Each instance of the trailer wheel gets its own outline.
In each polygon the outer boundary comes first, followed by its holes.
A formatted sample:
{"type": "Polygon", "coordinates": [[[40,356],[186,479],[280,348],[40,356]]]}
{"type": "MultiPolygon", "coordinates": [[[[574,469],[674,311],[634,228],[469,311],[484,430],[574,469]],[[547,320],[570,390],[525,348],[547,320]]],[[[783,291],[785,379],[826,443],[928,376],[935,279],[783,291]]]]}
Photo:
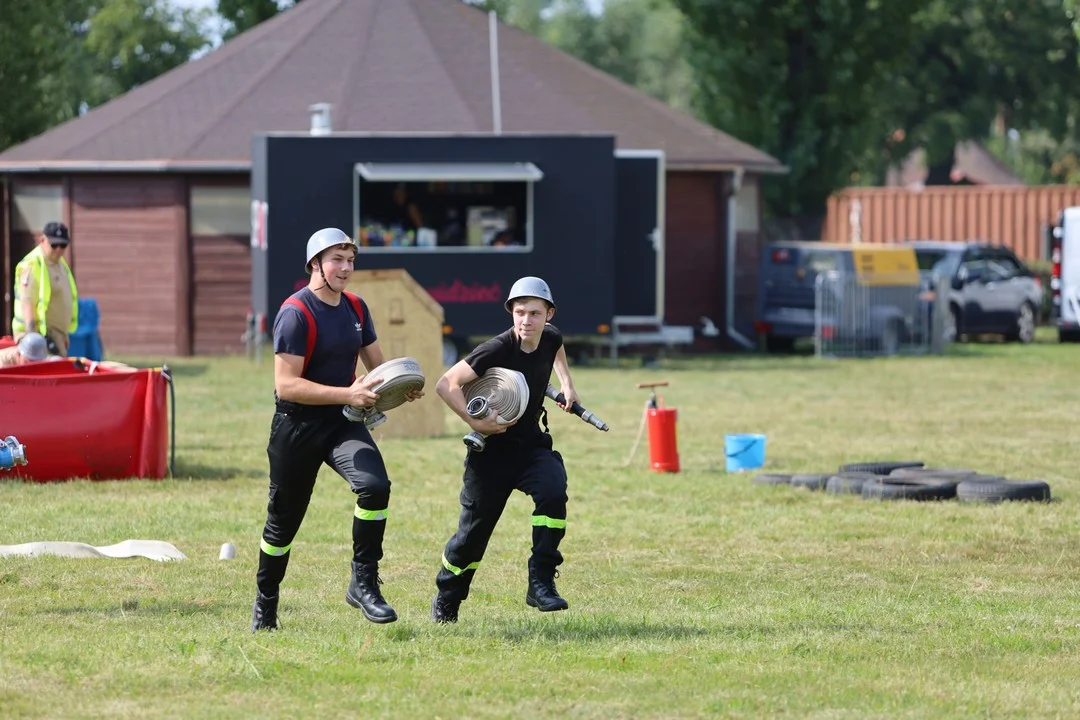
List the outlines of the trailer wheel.
{"type": "Polygon", "coordinates": [[[1080,342],[1080,331],[1076,330],[1059,328],[1058,333],[1059,343],[1075,343],[1080,342]]]}
{"type": "Polygon", "coordinates": [[[901,343],[901,333],[900,322],[895,319],[891,319],[885,325],[880,342],[882,355],[887,356],[891,356],[895,355],[899,352],[901,343]]]}
{"type": "Polygon", "coordinates": [[[768,353],[790,353],[794,351],[795,339],[788,337],[779,337],[770,334],[765,336],[765,348],[768,353]]]}

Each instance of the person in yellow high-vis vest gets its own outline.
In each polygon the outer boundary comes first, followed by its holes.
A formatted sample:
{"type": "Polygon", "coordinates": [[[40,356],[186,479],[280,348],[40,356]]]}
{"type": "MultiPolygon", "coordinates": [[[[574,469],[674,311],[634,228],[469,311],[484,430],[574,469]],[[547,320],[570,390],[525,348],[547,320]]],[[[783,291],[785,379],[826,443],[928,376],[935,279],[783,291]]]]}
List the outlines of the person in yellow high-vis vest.
{"type": "Polygon", "coordinates": [[[45,336],[52,352],[58,355],[68,355],[69,335],[78,328],[78,298],[75,280],[64,256],[71,239],[67,226],[59,222],[49,222],[44,228],[36,247],[19,262],[15,270],[15,298],[12,331],[16,339],[29,332],[37,332],[45,336]]]}

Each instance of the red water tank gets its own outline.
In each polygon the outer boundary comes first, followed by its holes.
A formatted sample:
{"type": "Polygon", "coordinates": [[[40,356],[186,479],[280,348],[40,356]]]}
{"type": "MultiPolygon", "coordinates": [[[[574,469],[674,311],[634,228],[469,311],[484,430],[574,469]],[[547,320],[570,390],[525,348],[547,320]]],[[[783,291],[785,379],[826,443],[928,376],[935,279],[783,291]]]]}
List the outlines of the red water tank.
{"type": "Polygon", "coordinates": [[[651,469],[658,472],[679,472],[679,464],[676,432],[677,410],[673,408],[657,407],[648,407],[647,412],[647,418],[649,442],[650,462],[651,469]]]}

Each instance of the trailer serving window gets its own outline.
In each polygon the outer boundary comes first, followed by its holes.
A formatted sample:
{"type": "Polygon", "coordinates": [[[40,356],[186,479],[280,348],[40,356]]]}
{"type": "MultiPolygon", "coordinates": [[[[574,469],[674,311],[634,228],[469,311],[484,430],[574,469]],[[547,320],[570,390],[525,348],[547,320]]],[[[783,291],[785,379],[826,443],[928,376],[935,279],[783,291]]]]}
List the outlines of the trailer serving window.
{"type": "Polygon", "coordinates": [[[470,252],[529,252],[533,245],[533,185],[544,176],[534,163],[392,163],[370,162],[356,164],[354,174],[354,220],[355,236],[363,251],[470,252]]]}

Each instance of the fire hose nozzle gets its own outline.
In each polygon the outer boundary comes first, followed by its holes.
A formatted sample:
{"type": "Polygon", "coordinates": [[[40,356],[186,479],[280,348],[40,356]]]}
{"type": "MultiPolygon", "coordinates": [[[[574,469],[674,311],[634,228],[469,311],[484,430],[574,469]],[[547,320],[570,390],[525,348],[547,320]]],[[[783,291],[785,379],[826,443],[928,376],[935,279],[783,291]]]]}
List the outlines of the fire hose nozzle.
{"type": "Polygon", "coordinates": [[[25,452],[25,447],[13,436],[7,436],[0,444],[0,470],[9,470],[17,465],[24,466],[28,464],[25,452]]]}

